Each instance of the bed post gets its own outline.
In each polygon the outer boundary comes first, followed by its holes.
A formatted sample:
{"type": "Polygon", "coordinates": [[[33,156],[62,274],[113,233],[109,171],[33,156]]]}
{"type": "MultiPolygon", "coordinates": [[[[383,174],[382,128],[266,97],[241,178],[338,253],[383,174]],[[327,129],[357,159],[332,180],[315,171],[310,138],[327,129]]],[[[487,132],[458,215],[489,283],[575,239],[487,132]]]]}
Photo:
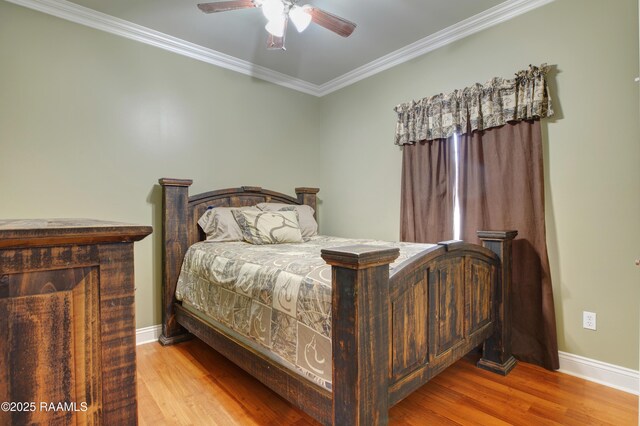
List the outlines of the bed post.
{"type": "Polygon", "coordinates": [[[317,220],[317,211],[316,213],[317,205],[317,194],[320,190],[317,188],[299,187],[295,189],[297,197],[299,203],[310,206],[314,209],[314,216],[317,220]]]}
{"type": "Polygon", "coordinates": [[[498,287],[496,291],[495,326],[493,335],[483,343],[483,356],[478,362],[477,367],[506,376],[517,363],[512,353],[511,342],[511,307],[510,302],[512,255],[512,240],[517,236],[517,231],[478,231],[477,235],[482,241],[482,245],[496,254],[501,259],[501,273],[498,279],[498,287]]]}
{"type": "Polygon", "coordinates": [[[159,340],[162,345],[171,345],[188,339],[192,336],[182,327],[176,321],[174,309],[176,286],[183,259],[188,247],[188,232],[187,225],[188,203],[188,189],[193,180],[163,178],[158,181],[162,187],[163,198],[162,231],[162,243],[163,247],[162,268],[162,333],[159,340]]]}
{"type": "Polygon", "coordinates": [[[332,383],[332,425],[374,426],[388,424],[389,395],[388,391],[390,355],[389,282],[389,266],[399,255],[399,249],[383,249],[373,246],[360,245],[322,250],[322,258],[332,266],[332,346],[333,360],[332,383]]]}

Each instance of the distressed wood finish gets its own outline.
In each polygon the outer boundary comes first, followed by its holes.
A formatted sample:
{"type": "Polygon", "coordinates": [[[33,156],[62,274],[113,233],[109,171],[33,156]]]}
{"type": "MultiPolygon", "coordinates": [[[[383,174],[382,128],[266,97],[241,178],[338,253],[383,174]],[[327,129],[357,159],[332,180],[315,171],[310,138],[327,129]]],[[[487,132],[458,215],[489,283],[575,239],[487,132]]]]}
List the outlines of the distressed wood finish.
{"type": "Polygon", "coordinates": [[[77,219],[59,219],[27,219],[23,220],[11,219],[0,220],[0,248],[8,247],[13,248],[76,245],[115,242],[133,242],[141,239],[140,235],[150,233],[150,227],[99,220],[77,219]]]}
{"type": "Polygon", "coordinates": [[[188,215],[188,187],[192,184],[192,180],[160,179],[160,183],[163,187],[162,228],[162,280],[163,284],[162,299],[162,333],[159,340],[163,345],[177,343],[189,338],[188,332],[176,322],[174,309],[176,285],[184,256],[188,247],[189,226],[188,215]]]}
{"type": "Polygon", "coordinates": [[[498,232],[494,231],[478,231],[478,236],[486,247],[496,254],[501,260],[503,265],[499,279],[500,285],[497,286],[494,305],[495,313],[495,331],[492,337],[484,342],[483,356],[478,363],[478,367],[498,374],[507,375],[517,363],[513,356],[511,346],[511,310],[510,299],[511,295],[512,241],[517,235],[517,231],[498,232]]]}
{"type": "Polygon", "coordinates": [[[133,261],[133,242],[151,233],[151,228],[110,222],[71,219],[0,221],[0,342],[0,400],[11,402],[36,402],[35,411],[0,412],[0,424],[135,424],[137,417],[133,261]],[[72,410],[43,410],[39,403],[68,403],[72,410]]]}
{"type": "Polygon", "coordinates": [[[516,231],[481,233],[486,247],[455,241],[442,242],[396,267],[390,277],[388,264],[397,257],[397,250],[377,247],[357,246],[323,251],[322,256],[332,267],[332,307],[333,389],[332,393],[294,374],[220,330],[213,328],[180,306],[174,296],[179,268],[189,245],[205,238],[197,229],[197,220],[208,206],[244,206],[266,201],[309,205],[315,209],[317,188],[296,188],[297,198],[256,187],[246,187],[214,191],[188,197],[189,180],[162,179],[165,207],[163,213],[168,230],[163,230],[164,248],[164,331],[173,330],[177,333],[160,339],[163,344],[172,343],[185,338],[187,330],[196,335],[265,384],[324,424],[387,425],[389,409],[470,351],[484,343],[485,355],[479,366],[503,374],[508,373],[513,359],[506,337],[510,336],[508,289],[510,284],[511,241],[516,231]]]}
{"type": "Polygon", "coordinates": [[[388,411],[389,349],[390,345],[389,326],[389,264],[399,256],[399,249],[382,249],[372,246],[341,247],[340,250],[322,250],[322,258],[332,266],[332,338],[333,364],[332,377],[333,389],[332,420],[334,425],[372,425],[388,423],[388,411]]]}
{"type": "Polygon", "coordinates": [[[314,216],[317,220],[317,195],[315,195],[319,192],[318,188],[299,187],[294,189],[297,195],[297,199],[299,204],[303,204],[308,205],[314,209],[314,216]]]}
{"type": "Polygon", "coordinates": [[[494,290],[498,284],[497,275],[500,265],[498,257],[489,250],[475,245],[453,242],[444,242],[399,266],[390,279],[390,299],[392,307],[392,378],[389,384],[389,394],[390,406],[397,403],[491,336],[494,328],[492,303],[494,290]]]}

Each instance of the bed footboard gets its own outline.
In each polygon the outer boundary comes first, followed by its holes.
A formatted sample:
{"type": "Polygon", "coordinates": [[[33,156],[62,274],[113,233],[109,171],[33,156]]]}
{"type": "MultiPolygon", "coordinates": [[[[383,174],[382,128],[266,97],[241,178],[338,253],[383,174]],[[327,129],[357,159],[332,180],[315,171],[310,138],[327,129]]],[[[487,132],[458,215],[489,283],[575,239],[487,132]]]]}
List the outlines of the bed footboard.
{"type": "Polygon", "coordinates": [[[331,250],[322,250],[322,258],[332,266],[332,340],[333,362],[332,378],[333,388],[332,425],[383,425],[388,423],[389,396],[388,398],[390,345],[389,326],[389,264],[399,256],[399,250],[360,245],[331,250]]]}
{"type": "Polygon", "coordinates": [[[332,425],[387,425],[389,408],[479,345],[483,345],[484,351],[479,367],[505,376],[516,365],[510,347],[509,294],[511,275],[511,241],[518,232],[501,232],[478,232],[484,247],[457,241],[443,242],[396,267],[393,276],[389,277],[389,265],[398,257],[398,250],[369,246],[354,246],[322,251],[322,258],[332,266],[332,313],[333,377],[332,425]]]}
{"type": "Polygon", "coordinates": [[[483,343],[483,357],[479,360],[477,367],[503,375],[508,374],[517,363],[513,356],[511,345],[511,306],[510,302],[512,257],[512,241],[517,235],[517,231],[478,231],[477,235],[482,240],[483,246],[495,253],[501,259],[501,266],[499,280],[494,301],[495,316],[494,325],[494,334],[483,343]]]}

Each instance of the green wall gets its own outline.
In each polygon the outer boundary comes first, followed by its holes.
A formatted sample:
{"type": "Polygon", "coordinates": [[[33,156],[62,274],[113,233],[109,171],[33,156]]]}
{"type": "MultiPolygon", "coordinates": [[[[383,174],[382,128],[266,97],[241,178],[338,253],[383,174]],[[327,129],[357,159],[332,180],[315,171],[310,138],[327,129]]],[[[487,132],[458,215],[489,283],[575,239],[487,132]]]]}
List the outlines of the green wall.
{"type": "Polygon", "coordinates": [[[554,285],[560,350],[638,370],[640,277],[633,262],[640,254],[640,132],[637,83],[633,80],[638,74],[638,4],[636,0],[605,2],[594,0],[558,0],[548,5],[449,45],[343,89],[322,99],[321,114],[323,120],[321,162],[323,203],[320,211],[323,233],[395,240],[399,235],[401,150],[394,145],[395,114],[392,109],[397,104],[485,81],[494,76],[509,76],[531,64],[549,63],[557,67],[551,76],[551,88],[557,116],[544,122],[547,236],[554,285]],[[594,332],[582,328],[582,310],[596,311],[598,330],[594,332]]]}
{"type": "Polygon", "coordinates": [[[294,195],[294,186],[315,186],[319,179],[317,132],[317,98],[155,48],[0,1],[0,214],[0,218],[87,217],[154,225],[155,233],[135,246],[137,327],[144,327],[160,323],[160,245],[161,195],[157,182],[160,177],[193,178],[193,193],[219,188],[247,185],[260,185],[294,195]]]}
{"type": "Polygon", "coordinates": [[[494,76],[508,76],[530,64],[546,62],[557,66],[550,80],[557,116],[544,122],[548,243],[555,290],[560,350],[635,369],[638,365],[638,331],[640,288],[637,269],[633,264],[640,239],[640,164],[638,85],[632,81],[638,73],[638,6],[636,1],[557,0],[551,4],[417,58],[320,99],[138,43],[0,1],[0,196],[0,218],[91,217],[154,225],[156,232],[136,246],[137,326],[142,327],[160,323],[160,193],[156,183],[160,176],[194,178],[193,192],[240,185],[259,185],[292,194],[294,186],[320,186],[320,230],[327,234],[396,240],[399,234],[400,149],[393,144],[396,104],[484,81],[494,76]],[[581,312],[586,309],[598,313],[598,331],[592,332],[581,328],[581,312]]]}

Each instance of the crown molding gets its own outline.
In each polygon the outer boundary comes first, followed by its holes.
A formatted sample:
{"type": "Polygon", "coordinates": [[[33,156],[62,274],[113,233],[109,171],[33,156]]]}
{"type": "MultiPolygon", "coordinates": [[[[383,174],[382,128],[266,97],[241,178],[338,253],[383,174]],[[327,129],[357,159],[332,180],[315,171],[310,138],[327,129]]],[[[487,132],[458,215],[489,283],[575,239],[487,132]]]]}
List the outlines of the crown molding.
{"type": "Polygon", "coordinates": [[[319,86],[319,96],[323,96],[393,67],[408,61],[473,34],[506,21],[537,8],[545,5],[556,0],[509,0],[424,38],[386,55],[319,86]]]}
{"type": "Polygon", "coordinates": [[[234,57],[112,16],[65,0],[6,0],[6,1],[73,22],[160,48],[175,53],[308,94],[321,97],[371,76],[492,26],[499,24],[534,9],[550,3],[555,0],[509,0],[373,61],[321,85],[314,84],[234,57]]]}
{"type": "Polygon", "coordinates": [[[234,71],[315,96],[319,96],[317,85],[290,76],[234,57],[145,27],[65,0],[6,0],[6,1],[76,23],[147,44],[194,59],[234,71]]]}

